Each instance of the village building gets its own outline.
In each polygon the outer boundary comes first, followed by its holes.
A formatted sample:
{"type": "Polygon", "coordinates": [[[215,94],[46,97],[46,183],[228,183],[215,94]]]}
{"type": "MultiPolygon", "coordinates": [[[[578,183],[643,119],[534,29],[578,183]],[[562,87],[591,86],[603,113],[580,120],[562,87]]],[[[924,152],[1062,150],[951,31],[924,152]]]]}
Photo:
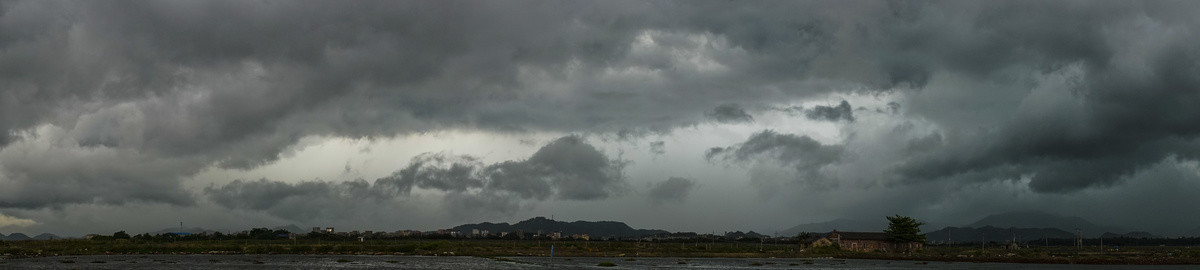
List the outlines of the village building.
{"type": "Polygon", "coordinates": [[[882,232],[840,232],[835,230],[829,233],[827,239],[834,244],[838,245],[841,249],[862,252],[880,251],[888,252],[914,250],[921,249],[924,243],[914,242],[900,242],[891,240],[890,234],[882,232]]]}

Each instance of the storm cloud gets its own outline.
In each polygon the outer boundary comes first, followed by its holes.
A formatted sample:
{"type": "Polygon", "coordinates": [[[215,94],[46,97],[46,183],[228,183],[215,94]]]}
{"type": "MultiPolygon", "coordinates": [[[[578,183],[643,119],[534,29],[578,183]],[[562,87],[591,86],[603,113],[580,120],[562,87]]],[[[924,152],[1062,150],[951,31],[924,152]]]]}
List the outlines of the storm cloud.
{"type": "Polygon", "coordinates": [[[805,116],[810,119],[814,120],[831,121],[838,121],[843,120],[852,122],[854,121],[853,110],[847,101],[843,100],[838,106],[816,106],[811,109],[805,111],[805,116]]]}
{"type": "Polygon", "coordinates": [[[670,177],[669,179],[659,182],[653,184],[647,194],[652,204],[657,205],[661,205],[665,203],[680,203],[685,201],[696,185],[696,181],[687,178],[679,177],[670,177]]]}
{"type": "Polygon", "coordinates": [[[753,122],[753,117],[747,113],[738,104],[723,104],[718,106],[711,111],[706,113],[706,116],[720,123],[732,123],[753,122]]]}
{"type": "Polygon", "coordinates": [[[511,213],[519,208],[522,202],[535,202],[549,199],[570,200],[597,200],[623,194],[628,188],[622,173],[625,161],[611,159],[578,136],[565,136],[548,143],[526,160],[501,162],[484,166],[476,157],[438,153],[424,153],[413,158],[408,165],[388,176],[377,179],[372,183],[364,180],[287,182],[262,179],[255,181],[236,180],[222,186],[209,186],[203,190],[208,199],[225,208],[263,211],[279,217],[295,220],[308,220],[333,217],[352,213],[353,209],[375,205],[398,204],[416,188],[446,193],[443,206],[452,214],[466,216],[482,212],[511,213]]]}
{"type": "MultiPolygon", "coordinates": [[[[737,164],[754,163],[761,161],[770,162],[770,165],[777,165],[785,167],[792,171],[785,177],[788,182],[804,183],[816,186],[822,186],[836,184],[822,170],[830,165],[838,163],[842,160],[844,149],[843,145],[825,145],[807,136],[791,134],[781,134],[771,130],[764,130],[750,136],[745,142],[732,146],[711,148],[705,154],[705,158],[711,161],[725,161],[737,164]]],[[[757,174],[751,171],[751,181],[760,183],[777,180],[778,175],[767,175],[757,174]]]]}
{"type": "MultiPolygon", "coordinates": [[[[736,168],[742,178],[722,180],[777,190],[782,197],[805,193],[775,185],[800,184],[829,190],[920,187],[937,190],[1016,183],[1039,195],[1083,196],[1090,192],[1139,186],[1147,171],[1163,163],[1192,164],[1200,155],[1200,35],[1196,1],[819,1],[730,3],[723,1],[650,2],[642,1],[355,1],[351,3],[314,1],[0,1],[0,210],[21,212],[96,207],[206,207],[258,211],[305,220],[338,213],[303,213],[300,209],[361,197],[390,205],[429,192],[457,213],[516,211],[528,203],[549,200],[599,203],[628,192],[626,168],[640,172],[638,182],[668,178],[685,170],[736,168]],[[461,156],[427,149],[385,158],[401,165],[349,181],[283,178],[257,174],[206,188],[195,178],[206,173],[252,172],[284,162],[316,140],[402,141],[442,132],[531,137],[518,157],[484,148],[461,156]],[[616,152],[649,143],[652,161],[625,160],[616,152]],[[629,145],[587,144],[584,137],[617,138],[629,145]],[[661,142],[672,141],[670,154],[661,142]]],[[[895,198],[897,207],[921,208],[937,202],[895,198]]],[[[689,196],[688,203],[718,199],[689,196]]]]}
{"type": "Polygon", "coordinates": [[[651,154],[658,155],[664,155],[666,152],[665,142],[663,141],[654,141],[649,143],[650,151],[651,154]]]}
{"type": "Polygon", "coordinates": [[[309,220],[317,218],[333,218],[342,217],[354,213],[356,209],[376,203],[380,200],[395,196],[395,193],[387,193],[365,181],[359,180],[339,182],[311,181],[292,183],[262,179],[255,181],[236,180],[220,187],[211,186],[203,190],[209,199],[225,208],[263,211],[272,215],[297,220],[309,220]]]}

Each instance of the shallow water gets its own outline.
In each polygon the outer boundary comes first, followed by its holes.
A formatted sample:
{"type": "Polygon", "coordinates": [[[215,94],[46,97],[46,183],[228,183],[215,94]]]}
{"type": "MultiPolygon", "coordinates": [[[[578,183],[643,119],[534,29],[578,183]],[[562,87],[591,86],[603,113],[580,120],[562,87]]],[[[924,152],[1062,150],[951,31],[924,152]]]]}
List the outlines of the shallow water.
{"type": "Polygon", "coordinates": [[[581,258],[509,257],[494,259],[474,257],[455,257],[364,255],[98,255],[94,256],[70,256],[0,260],[0,269],[243,269],[368,269],[391,268],[416,269],[981,269],[1060,269],[1064,270],[1085,269],[1196,269],[1198,266],[1141,266],[1014,264],[990,263],[890,261],[875,260],[808,259],[720,258],[607,258],[585,257],[581,258]],[[616,265],[611,267],[596,266],[603,262],[610,262],[616,265]]]}

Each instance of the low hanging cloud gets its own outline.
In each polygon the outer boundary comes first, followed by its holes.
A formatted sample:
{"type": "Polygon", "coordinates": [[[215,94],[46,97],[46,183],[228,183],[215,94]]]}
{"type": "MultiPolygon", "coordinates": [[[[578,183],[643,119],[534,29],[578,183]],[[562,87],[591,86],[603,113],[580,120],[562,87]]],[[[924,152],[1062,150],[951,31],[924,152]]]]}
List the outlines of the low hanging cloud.
{"type": "Polygon", "coordinates": [[[727,104],[723,104],[716,107],[711,111],[705,113],[706,116],[720,123],[743,123],[754,122],[753,117],[749,114],[738,104],[729,103],[727,104]]]}
{"type": "Polygon", "coordinates": [[[578,136],[565,136],[548,143],[527,159],[520,161],[508,161],[487,165],[470,156],[457,156],[438,153],[426,153],[413,158],[408,165],[389,176],[377,179],[372,183],[362,180],[340,182],[322,181],[309,181],[294,183],[267,180],[247,181],[237,180],[222,186],[211,186],[203,190],[208,199],[225,208],[263,211],[281,217],[297,220],[306,220],[339,215],[338,210],[325,211],[320,209],[352,209],[359,203],[378,205],[397,203],[412,192],[414,188],[444,192],[443,205],[452,215],[466,217],[482,212],[511,213],[519,208],[522,202],[532,202],[550,199],[569,200],[599,200],[622,194],[628,190],[622,171],[626,163],[621,160],[612,160],[578,136]]]}
{"type": "Polygon", "coordinates": [[[856,121],[853,115],[853,110],[851,106],[847,101],[843,100],[838,106],[816,106],[805,111],[805,115],[808,119],[824,121],[839,121],[844,120],[848,122],[856,121]]]}
{"type": "Polygon", "coordinates": [[[37,222],[33,220],[9,216],[4,214],[0,213],[0,228],[15,227],[25,227],[37,224],[37,222]]]}
{"type": "Polygon", "coordinates": [[[230,209],[262,211],[278,217],[304,221],[322,218],[339,218],[356,212],[359,208],[376,206],[400,194],[377,182],[373,185],[363,180],[357,180],[341,182],[317,181],[309,181],[294,183],[261,179],[254,181],[236,180],[226,185],[206,187],[203,192],[209,200],[220,206],[230,209]]]}
{"type": "Polygon", "coordinates": [[[179,175],[193,173],[201,167],[204,162],[196,158],[163,158],[138,152],[102,147],[81,146],[72,132],[46,125],[35,132],[21,135],[22,140],[0,149],[0,208],[15,208],[28,209],[61,206],[65,204],[88,204],[93,203],[119,205],[130,203],[149,202],[185,206],[194,205],[194,196],[180,188],[179,175]]]}
{"type": "Polygon", "coordinates": [[[650,151],[651,154],[660,156],[666,154],[666,150],[665,143],[664,141],[654,141],[649,143],[650,151]]]}
{"type": "Polygon", "coordinates": [[[821,170],[827,166],[835,164],[841,161],[845,150],[842,145],[825,145],[807,136],[790,134],[781,134],[771,130],[764,130],[750,136],[745,142],[733,146],[712,148],[705,152],[705,158],[710,161],[722,161],[736,163],[754,163],[758,165],[781,166],[791,170],[787,175],[774,175],[755,170],[751,170],[751,181],[756,183],[775,182],[781,177],[785,177],[787,182],[803,183],[820,186],[832,184],[826,175],[821,170]],[[770,162],[764,165],[760,162],[770,162]]]}
{"type": "Polygon", "coordinates": [[[680,177],[671,177],[664,181],[652,184],[647,195],[653,205],[661,205],[667,203],[679,203],[684,202],[696,186],[696,181],[691,179],[680,177]]]}
{"type": "Polygon", "coordinates": [[[424,153],[411,159],[409,165],[390,176],[376,180],[377,185],[383,184],[393,188],[399,193],[408,194],[414,186],[425,189],[462,192],[469,189],[482,187],[484,183],[479,171],[482,165],[475,157],[467,156],[455,156],[438,153],[424,153]]]}

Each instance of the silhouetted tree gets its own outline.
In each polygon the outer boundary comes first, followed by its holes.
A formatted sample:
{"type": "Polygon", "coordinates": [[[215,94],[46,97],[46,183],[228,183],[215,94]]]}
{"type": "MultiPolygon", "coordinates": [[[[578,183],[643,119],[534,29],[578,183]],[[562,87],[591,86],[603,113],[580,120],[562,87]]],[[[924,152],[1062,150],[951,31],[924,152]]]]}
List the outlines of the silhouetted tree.
{"type": "Polygon", "coordinates": [[[920,233],[920,226],[925,224],[924,223],[907,216],[901,216],[897,214],[896,216],[886,217],[890,223],[888,227],[884,232],[889,234],[889,238],[894,241],[907,242],[925,242],[925,235],[920,233]]]}
{"type": "Polygon", "coordinates": [[[114,239],[129,239],[132,237],[124,231],[118,231],[112,235],[114,239]]]}

